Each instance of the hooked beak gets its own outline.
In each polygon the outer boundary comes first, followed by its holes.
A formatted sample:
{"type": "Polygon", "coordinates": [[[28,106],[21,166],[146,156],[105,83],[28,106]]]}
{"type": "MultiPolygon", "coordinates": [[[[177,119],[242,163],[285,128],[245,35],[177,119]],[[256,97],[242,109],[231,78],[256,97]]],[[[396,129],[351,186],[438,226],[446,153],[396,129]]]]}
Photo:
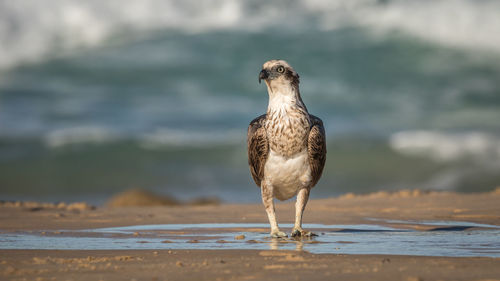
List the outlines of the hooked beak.
{"type": "Polygon", "coordinates": [[[265,80],[269,77],[269,73],[265,70],[263,68],[259,74],[259,85],[261,82],[261,80],[265,80]]]}

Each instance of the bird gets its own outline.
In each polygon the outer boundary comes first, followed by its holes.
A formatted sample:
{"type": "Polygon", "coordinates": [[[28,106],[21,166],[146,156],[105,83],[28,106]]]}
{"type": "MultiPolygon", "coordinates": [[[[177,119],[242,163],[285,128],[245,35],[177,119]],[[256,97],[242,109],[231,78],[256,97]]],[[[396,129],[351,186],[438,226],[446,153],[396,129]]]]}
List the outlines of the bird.
{"type": "Polygon", "coordinates": [[[308,237],[315,236],[315,234],[302,228],[302,216],[309,198],[310,191],[318,182],[322,174],[326,159],[326,141],[325,130],[321,119],[309,113],[301,97],[299,89],[299,74],[284,60],[270,60],[264,63],[258,77],[259,84],[263,79],[266,84],[269,98],[267,111],[250,122],[247,132],[247,142],[248,162],[252,178],[261,190],[262,201],[267,214],[271,229],[270,235],[274,238],[285,238],[289,236],[284,232],[280,231],[275,214],[274,198],[283,201],[296,196],[295,213],[295,223],[291,233],[291,237],[308,237]]]}

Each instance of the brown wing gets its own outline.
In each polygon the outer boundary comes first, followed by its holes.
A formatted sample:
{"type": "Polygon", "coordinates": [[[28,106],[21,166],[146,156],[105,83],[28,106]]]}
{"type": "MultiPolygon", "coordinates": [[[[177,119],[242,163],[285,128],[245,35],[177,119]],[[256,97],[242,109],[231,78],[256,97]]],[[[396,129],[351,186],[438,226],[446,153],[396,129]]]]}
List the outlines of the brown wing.
{"type": "Polygon", "coordinates": [[[309,162],[311,167],[312,179],[312,186],[316,185],[320,178],[323,170],[326,159],[326,138],[322,120],[314,115],[310,115],[311,125],[311,129],[309,133],[308,140],[308,150],[309,162]]]}
{"type": "Polygon", "coordinates": [[[264,166],[268,156],[269,151],[269,147],[267,139],[266,132],[264,126],[264,122],[266,118],[266,114],[264,114],[251,121],[251,122],[248,128],[247,137],[248,161],[250,169],[251,174],[257,186],[261,187],[261,182],[264,176],[264,166]]]}

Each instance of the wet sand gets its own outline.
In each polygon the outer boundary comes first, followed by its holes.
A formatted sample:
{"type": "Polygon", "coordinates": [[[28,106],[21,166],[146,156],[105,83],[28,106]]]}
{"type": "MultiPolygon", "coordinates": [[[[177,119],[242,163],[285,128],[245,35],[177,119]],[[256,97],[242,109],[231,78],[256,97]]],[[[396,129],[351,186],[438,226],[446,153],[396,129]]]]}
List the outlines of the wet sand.
{"type": "MultiPolygon", "coordinates": [[[[314,254],[306,251],[224,249],[224,245],[219,250],[198,250],[193,242],[191,250],[167,249],[127,250],[0,250],[0,279],[7,280],[264,280],[323,280],[327,279],[350,280],[500,280],[500,258],[482,257],[440,257],[401,255],[375,255],[314,254]]],[[[393,193],[383,192],[360,196],[350,194],[335,198],[310,201],[304,217],[305,224],[346,225],[383,225],[426,232],[435,230],[439,226],[405,222],[412,221],[440,221],[467,222],[500,226],[500,189],[487,193],[465,194],[442,192],[404,191],[393,193]]],[[[94,208],[86,204],[45,204],[33,202],[2,202],[0,206],[0,234],[25,233],[56,236],[67,231],[139,225],[191,224],[208,223],[268,223],[265,213],[261,204],[229,204],[198,206],[185,205],[166,207],[132,207],[122,208],[100,207],[94,208]]],[[[278,203],[277,213],[280,224],[293,223],[294,209],[293,202],[278,203]]],[[[254,233],[267,232],[267,229],[257,228],[254,233]]],[[[464,228],[453,231],[468,232],[472,229],[464,228]]],[[[199,234],[203,235],[207,230],[201,230],[199,234]]],[[[283,228],[288,234],[291,230],[283,228]]],[[[500,243],[500,236],[495,244],[500,243]]]]}
{"type": "Polygon", "coordinates": [[[2,259],[2,278],[13,280],[94,280],[279,280],[287,281],[292,280],[403,280],[407,281],[428,280],[498,280],[500,275],[499,259],[483,258],[459,258],[359,255],[316,255],[305,252],[289,251],[188,250],[178,251],[163,250],[157,251],[51,251],[17,250],[17,251],[1,251],[2,259]]]}

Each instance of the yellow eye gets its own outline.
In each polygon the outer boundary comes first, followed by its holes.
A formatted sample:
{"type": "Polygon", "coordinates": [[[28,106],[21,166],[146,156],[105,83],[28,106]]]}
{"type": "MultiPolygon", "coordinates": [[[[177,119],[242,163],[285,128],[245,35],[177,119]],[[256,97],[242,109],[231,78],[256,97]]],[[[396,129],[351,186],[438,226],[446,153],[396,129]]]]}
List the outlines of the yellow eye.
{"type": "Polygon", "coordinates": [[[283,73],[285,70],[283,66],[279,66],[277,69],[277,70],[279,73],[283,73]]]}

